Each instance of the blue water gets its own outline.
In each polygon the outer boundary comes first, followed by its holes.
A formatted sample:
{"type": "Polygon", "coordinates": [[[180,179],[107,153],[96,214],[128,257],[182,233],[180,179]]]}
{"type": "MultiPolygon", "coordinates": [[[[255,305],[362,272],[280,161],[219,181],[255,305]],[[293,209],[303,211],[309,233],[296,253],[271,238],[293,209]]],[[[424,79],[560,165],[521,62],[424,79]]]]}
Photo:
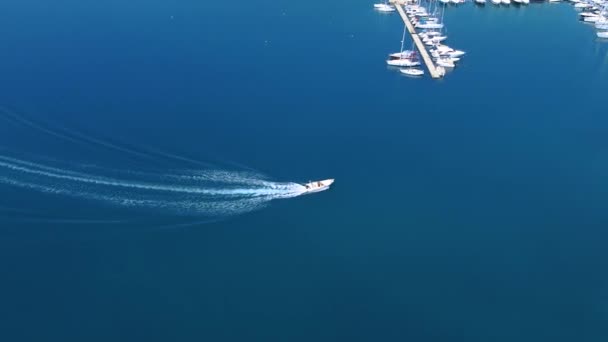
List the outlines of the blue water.
{"type": "Polygon", "coordinates": [[[444,15],[451,45],[468,52],[457,69],[442,80],[406,78],[384,65],[385,54],[399,50],[403,23],[397,15],[375,14],[369,1],[262,1],[230,2],[112,0],[100,2],[24,0],[0,3],[0,106],[26,121],[55,132],[70,132],[110,143],[119,149],[63,138],[13,120],[0,119],[0,155],[56,166],[92,164],[125,171],[195,169],[204,164],[265,174],[269,179],[284,182],[337,178],[331,191],[272,202],[260,210],[218,219],[120,206],[83,198],[0,184],[0,340],[7,341],[606,341],[608,337],[608,154],[606,96],[608,89],[608,44],[596,41],[593,28],[578,21],[574,9],[568,4],[534,4],[520,8],[450,6],[444,15]],[[129,152],[153,149],[201,161],[201,165],[154,156],[145,161],[129,152]]]}

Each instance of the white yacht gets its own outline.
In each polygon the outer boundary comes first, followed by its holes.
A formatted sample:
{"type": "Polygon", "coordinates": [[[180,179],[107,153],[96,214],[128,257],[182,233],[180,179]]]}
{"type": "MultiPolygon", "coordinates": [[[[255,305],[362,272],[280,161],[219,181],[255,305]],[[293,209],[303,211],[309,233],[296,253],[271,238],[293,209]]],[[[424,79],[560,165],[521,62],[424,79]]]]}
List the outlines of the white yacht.
{"type": "Polygon", "coordinates": [[[479,5],[485,5],[486,1],[487,0],[475,0],[475,3],[479,5]]]}
{"type": "Polygon", "coordinates": [[[510,5],[511,1],[512,0],[502,0],[501,3],[505,5],[510,5]]]}
{"type": "Polygon", "coordinates": [[[416,52],[412,50],[405,50],[401,52],[393,53],[389,54],[389,59],[395,59],[412,58],[416,56],[416,52]]]}
{"type": "Polygon", "coordinates": [[[302,193],[311,193],[323,191],[329,189],[330,185],[334,183],[334,179],[327,179],[325,180],[310,182],[303,184],[304,188],[305,186],[305,191],[302,193]]]}
{"type": "Polygon", "coordinates": [[[600,31],[602,32],[597,32],[597,37],[599,38],[603,38],[608,39],[608,31],[600,31]]]}
{"type": "Polygon", "coordinates": [[[503,0],[491,0],[491,2],[495,5],[500,5],[502,1],[503,0]]]}
{"type": "Polygon", "coordinates": [[[421,64],[417,59],[416,53],[413,51],[404,50],[404,46],[406,33],[406,27],[404,26],[402,37],[401,44],[400,52],[396,53],[391,53],[388,60],[385,61],[389,66],[408,67],[417,66],[421,64]]]}
{"type": "Polygon", "coordinates": [[[401,59],[396,59],[388,60],[386,61],[387,65],[391,66],[404,67],[408,67],[419,66],[420,62],[419,61],[405,58],[401,59]]]}

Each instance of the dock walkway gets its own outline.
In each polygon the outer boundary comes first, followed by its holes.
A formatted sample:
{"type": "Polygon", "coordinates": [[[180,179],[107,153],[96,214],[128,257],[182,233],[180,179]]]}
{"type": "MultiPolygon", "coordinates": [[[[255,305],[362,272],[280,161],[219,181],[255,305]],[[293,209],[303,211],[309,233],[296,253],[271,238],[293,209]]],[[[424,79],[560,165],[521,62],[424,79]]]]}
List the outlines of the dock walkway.
{"type": "Polygon", "coordinates": [[[434,78],[439,78],[443,77],[443,73],[440,72],[435,65],[426,48],[417,33],[409,18],[407,16],[401,4],[397,1],[390,0],[396,8],[405,24],[416,46],[419,51],[421,56],[429,71],[430,75],[434,78]]]}

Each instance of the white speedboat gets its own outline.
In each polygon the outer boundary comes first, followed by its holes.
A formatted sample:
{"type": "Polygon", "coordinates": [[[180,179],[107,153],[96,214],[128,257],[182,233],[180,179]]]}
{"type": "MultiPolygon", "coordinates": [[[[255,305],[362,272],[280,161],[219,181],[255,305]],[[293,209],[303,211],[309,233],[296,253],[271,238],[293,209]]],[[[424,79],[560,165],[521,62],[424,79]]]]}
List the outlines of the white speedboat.
{"type": "Polygon", "coordinates": [[[450,0],[439,0],[439,2],[445,5],[449,4],[450,2],[450,0]]]}
{"type": "Polygon", "coordinates": [[[495,5],[500,5],[502,1],[500,0],[491,0],[491,2],[495,5]]]}
{"type": "Polygon", "coordinates": [[[487,0],[475,0],[475,3],[479,5],[485,5],[486,1],[487,0]]]}
{"type": "Polygon", "coordinates": [[[528,5],[530,2],[530,0],[521,0],[522,4],[528,5]]]}
{"type": "Polygon", "coordinates": [[[605,31],[601,32],[597,32],[597,37],[600,38],[608,39],[608,31],[605,31]]]}
{"type": "Polygon", "coordinates": [[[511,1],[512,0],[502,0],[502,2],[501,0],[502,4],[506,5],[510,5],[511,1]]]}
{"type": "Polygon", "coordinates": [[[311,193],[323,191],[329,189],[330,186],[334,183],[334,179],[327,179],[325,180],[310,182],[304,184],[302,185],[306,188],[305,189],[304,193],[311,193]]]}
{"type": "Polygon", "coordinates": [[[420,69],[414,68],[408,68],[404,69],[400,69],[400,72],[407,75],[412,76],[420,76],[424,75],[424,71],[420,69]]]}

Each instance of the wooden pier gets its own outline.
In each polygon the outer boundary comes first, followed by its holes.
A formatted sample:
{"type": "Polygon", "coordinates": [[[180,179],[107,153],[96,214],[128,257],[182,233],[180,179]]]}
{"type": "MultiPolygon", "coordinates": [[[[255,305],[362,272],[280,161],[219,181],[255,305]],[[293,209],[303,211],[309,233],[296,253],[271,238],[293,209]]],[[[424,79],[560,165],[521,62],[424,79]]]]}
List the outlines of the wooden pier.
{"type": "Polygon", "coordinates": [[[406,26],[423,60],[426,65],[431,77],[436,78],[440,78],[444,76],[444,73],[440,71],[442,69],[436,67],[426,48],[417,33],[415,29],[410,20],[403,9],[401,1],[397,0],[391,0],[390,2],[395,6],[406,26]]]}

